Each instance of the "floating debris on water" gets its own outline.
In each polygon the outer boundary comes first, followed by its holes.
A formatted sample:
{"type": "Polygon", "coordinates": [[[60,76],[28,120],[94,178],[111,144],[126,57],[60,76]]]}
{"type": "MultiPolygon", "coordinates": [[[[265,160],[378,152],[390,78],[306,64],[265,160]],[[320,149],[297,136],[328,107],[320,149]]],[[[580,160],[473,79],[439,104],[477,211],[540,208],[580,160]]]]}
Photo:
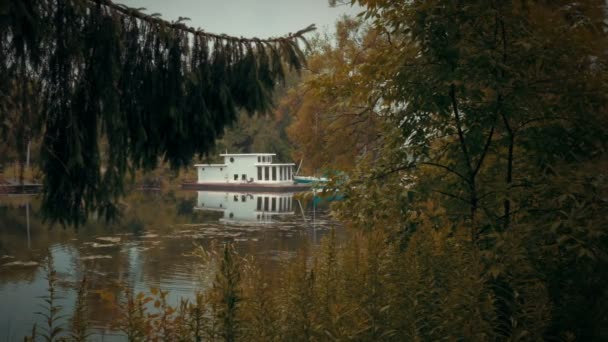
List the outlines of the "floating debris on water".
{"type": "Polygon", "coordinates": [[[16,257],[9,255],[4,255],[0,257],[1,260],[8,259],[13,259],[16,257]]]}
{"type": "Polygon", "coordinates": [[[160,235],[156,234],[155,234],[149,233],[151,234],[146,234],[141,236],[141,238],[156,238],[160,235]]]}
{"type": "Polygon", "coordinates": [[[102,248],[113,247],[117,245],[112,243],[107,244],[97,243],[95,242],[91,244],[91,247],[96,248],[102,248]]]}
{"type": "Polygon", "coordinates": [[[85,256],[80,258],[80,260],[86,261],[87,260],[106,259],[112,259],[112,256],[108,255],[92,255],[88,256],[85,256]]]}
{"type": "Polygon", "coordinates": [[[13,261],[15,262],[11,262],[3,264],[3,266],[7,267],[20,266],[29,267],[34,266],[38,266],[39,264],[38,262],[32,261],[13,261]]]}
{"type": "Polygon", "coordinates": [[[113,243],[117,243],[121,241],[121,238],[119,237],[98,237],[95,239],[102,241],[113,243]]]}

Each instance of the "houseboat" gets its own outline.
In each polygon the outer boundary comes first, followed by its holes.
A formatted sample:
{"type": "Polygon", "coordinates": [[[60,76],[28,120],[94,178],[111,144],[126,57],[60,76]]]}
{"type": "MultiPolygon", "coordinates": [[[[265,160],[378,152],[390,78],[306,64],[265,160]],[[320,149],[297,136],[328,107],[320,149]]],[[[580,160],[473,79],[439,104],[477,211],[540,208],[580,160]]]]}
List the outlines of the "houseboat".
{"type": "Polygon", "coordinates": [[[184,183],[183,188],[207,190],[222,190],[237,189],[251,191],[303,191],[311,187],[310,185],[298,184],[294,183],[293,173],[294,163],[274,163],[273,160],[276,154],[272,153],[242,153],[234,154],[226,153],[219,156],[223,158],[223,163],[219,164],[196,164],[194,165],[197,170],[197,183],[184,183]]]}

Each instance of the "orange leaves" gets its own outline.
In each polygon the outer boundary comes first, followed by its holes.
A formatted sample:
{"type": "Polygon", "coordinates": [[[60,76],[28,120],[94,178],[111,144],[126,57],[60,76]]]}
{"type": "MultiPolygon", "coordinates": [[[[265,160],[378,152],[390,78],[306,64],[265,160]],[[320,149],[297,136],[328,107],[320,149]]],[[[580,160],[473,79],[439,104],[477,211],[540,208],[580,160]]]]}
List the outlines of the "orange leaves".
{"type": "Polygon", "coordinates": [[[116,295],[108,290],[103,289],[101,290],[92,291],[93,293],[97,293],[103,301],[109,302],[111,303],[115,303],[116,299],[116,295]]]}
{"type": "Polygon", "coordinates": [[[373,75],[362,72],[372,56],[374,47],[379,43],[378,34],[357,19],[344,18],[337,23],[337,31],[335,43],[328,39],[317,41],[312,55],[309,59],[309,73],[305,74],[304,82],[284,98],[282,105],[289,108],[295,119],[286,132],[296,148],[294,154],[295,159],[304,158],[304,173],[322,173],[326,170],[351,170],[362,156],[371,150],[379,133],[379,124],[377,118],[375,96],[372,91],[373,75]]]}

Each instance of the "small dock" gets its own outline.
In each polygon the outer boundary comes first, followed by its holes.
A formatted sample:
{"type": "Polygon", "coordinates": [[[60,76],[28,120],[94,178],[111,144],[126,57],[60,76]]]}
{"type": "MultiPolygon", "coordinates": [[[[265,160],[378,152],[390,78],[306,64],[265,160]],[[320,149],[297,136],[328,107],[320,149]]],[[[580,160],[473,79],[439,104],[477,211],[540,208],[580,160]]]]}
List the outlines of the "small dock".
{"type": "Polygon", "coordinates": [[[206,183],[188,182],[182,184],[182,189],[187,190],[207,190],[224,191],[247,192],[301,192],[311,190],[311,184],[273,184],[251,183],[206,183]]]}
{"type": "Polygon", "coordinates": [[[27,183],[21,184],[10,182],[0,182],[0,195],[5,194],[35,194],[41,192],[42,188],[42,184],[32,183],[27,183]]]}

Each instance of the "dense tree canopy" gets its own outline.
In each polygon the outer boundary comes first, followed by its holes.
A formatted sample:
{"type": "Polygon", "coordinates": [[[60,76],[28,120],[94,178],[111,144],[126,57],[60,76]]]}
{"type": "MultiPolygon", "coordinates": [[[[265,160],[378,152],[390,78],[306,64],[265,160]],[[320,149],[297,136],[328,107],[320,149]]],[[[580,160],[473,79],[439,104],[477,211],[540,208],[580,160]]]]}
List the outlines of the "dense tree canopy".
{"type": "Polygon", "coordinates": [[[280,108],[292,115],[294,119],[288,130],[288,135],[295,146],[294,159],[303,161],[303,172],[307,174],[322,173],[332,170],[349,171],[363,158],[373,154],[373,148],[380,137],[378,110],[378,98],[372,89],[375,85],[369,82],[363,68],[375,57],[371,53],[386,40],[360,19],[344,18],[336,23],[336,33],[334,37],[326,36],[311,40],[311,48],[306,69],[303,74],[303,82],[290,90],[280,103],[280,108]]]}
{"type": "MultiPolygon", "coordinates": [[[[337,205],[339,218],[367,233],[369,246],[363,249],[381,255],[378,267],[387,271],[376,275],[386,281],[386,314],[375,317],[408,317],[388,325],[404,340],[436,340],[447,336],[464,340],[569,339],[606,340],[606,287],[608,263],[606,232],[608,139],[607,104],[608,48],[605,1],[415,1],[353,0],[365,8],[363,15],[380,37],[377,44],[359,48],[363,63],[348,73],[333,72],[313,75],[306,81],[302,104],[329,98],[333,104],[366,102],[372,108],[363,119],[375,119],[382,136],[363,159],[357,150],[357,163],[341,188],[346,200],[337,205]],[[381,234],[384,249],[372,246],[381,234]],[[348,82],[358,85],[355,91],[335,91],[348,89],[348,82]]],[[[316,108],[322,116],[331,115],[334,106],[316,108]]],[[[348,143],[353,152],[358,144],[348,143]]]]}
{"type": "MultiPolygon", "coordinates": [[[[16,139],[23,140],[25,135],[42,135],[41,168],[44,175],[43,210],[49,219],[63,223],[79,223],[86,219],[88,212],[95,210],[107,217],[112,217],[116,211],[115,200],[123,194],[125,174],[130,170],[155,168],[160,158],[176,168],[187,164],[194,155],[207,153],[223,131],[224,126],[236,120],[238,109],[251,113],[269,110],[272,103],[271,93],[277,83],[285,78],[284,64],[299,71],[305,61],[299,43],[312,26],[285,37],[266,39],[249,39],[213,34],[186,26],[182,20],[170,23],[159,19],[157,14],[147,15],[138,10],[115,4],[108,0],[0,0],[0,122],[5,126],[10,115],[24,119],[25,125],[16,139]],[[108,145],[107,158],[103,158],[99,148],[102,141],[108,145]]],[[[10,127],[4,127],[4,139],[8,139],[10,127]]]]}

